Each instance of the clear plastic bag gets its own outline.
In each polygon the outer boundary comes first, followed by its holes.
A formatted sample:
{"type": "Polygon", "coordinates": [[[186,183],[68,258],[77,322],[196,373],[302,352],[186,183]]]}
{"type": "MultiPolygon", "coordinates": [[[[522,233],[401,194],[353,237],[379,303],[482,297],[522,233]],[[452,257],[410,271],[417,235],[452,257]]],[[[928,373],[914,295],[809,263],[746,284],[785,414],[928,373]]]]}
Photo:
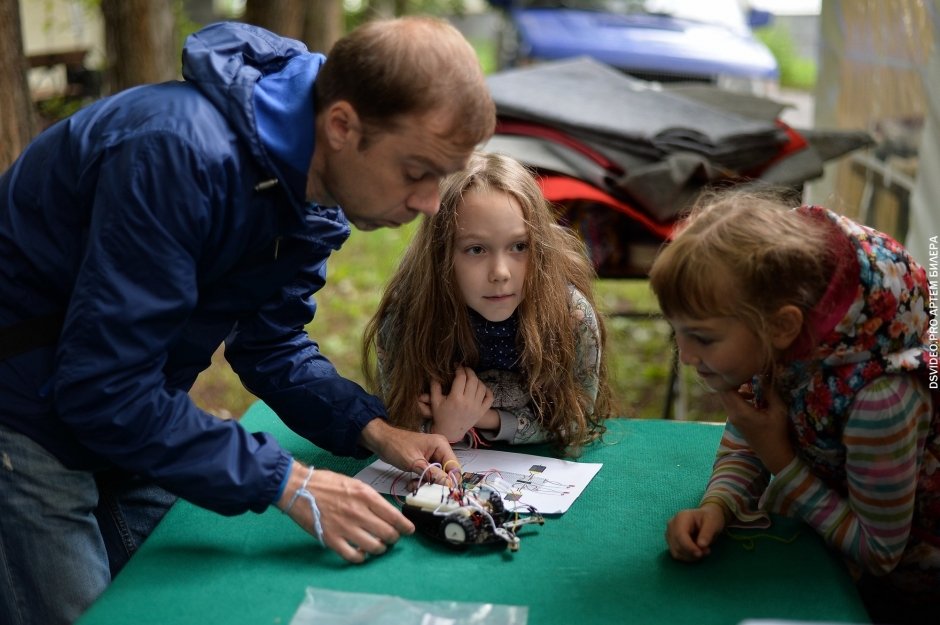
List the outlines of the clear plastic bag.
{"type": "Polygon", "coordinates": [[[448,601],[414,601],[388,595],[345,592],[312,587],[307,587],[305,596],[289,625],[527,625],[528,608],[524,606],[448,601]]]}

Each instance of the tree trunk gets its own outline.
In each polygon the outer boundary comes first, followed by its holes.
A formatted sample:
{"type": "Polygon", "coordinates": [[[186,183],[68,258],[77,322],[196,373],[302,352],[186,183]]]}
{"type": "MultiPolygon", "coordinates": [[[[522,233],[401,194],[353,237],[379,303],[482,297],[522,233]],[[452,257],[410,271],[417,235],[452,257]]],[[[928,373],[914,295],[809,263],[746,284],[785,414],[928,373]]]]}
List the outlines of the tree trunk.
{"type": "Polygon", "coordinates": [[[30,95],[27,79],[27,62],[24,54],[19,5],[17,0],[0,0],[0,59],[4,59],[0,66],[0,172],[5,171],[32,138],[36,130],[35,114],[30,95]]]}
{"type": "Polygon", "coordinates": [[[176,34],[173,0],[101,0],[101,9],[105,24],[105,32],[108,61],[108,81],[111,94],[139,84],[164,82],[179,77],[180,61],[177,55],[176,34]]]}
{"type": "Polygon", "coordinates": [[[311,51],[327,52],[344,31],[344,12],[342,0],[247,0],[242,20],[247,23],[263,27],[279,35],[303,41],[311,51]]]}
{"type": "Polygon", "coordinates": [[[344,33],[344,15],[343,0],[305,0],[306,11],[303,40],[311,51],[327,53],[333,45],[344,33]]]}
{"type": "Polygon", "coordinates": [[[306,7],[306,0],[247,0],[243,20],[244,22],[265,28],[279,35],[300,40],[303,35],[306,7]]]}

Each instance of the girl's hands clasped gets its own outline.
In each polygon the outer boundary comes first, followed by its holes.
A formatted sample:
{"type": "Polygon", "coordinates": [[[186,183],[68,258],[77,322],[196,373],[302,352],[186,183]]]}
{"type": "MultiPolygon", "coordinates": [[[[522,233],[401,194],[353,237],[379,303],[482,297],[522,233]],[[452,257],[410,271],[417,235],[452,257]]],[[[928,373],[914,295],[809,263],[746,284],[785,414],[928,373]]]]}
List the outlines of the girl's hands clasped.
{"type": "Polygon", "coordinates": [[[429,397],[421,397],[428,400],[425,404],[433,421],[432,432],[446,436],[448,441],[459,441],[470,428],[476,426],[491,407],[493,400],[493,393],[477,376],[473,370],[467,367],[458,366],[448,395],[443,394],[441,383],[435,379],[431,381],[429,397]]]}

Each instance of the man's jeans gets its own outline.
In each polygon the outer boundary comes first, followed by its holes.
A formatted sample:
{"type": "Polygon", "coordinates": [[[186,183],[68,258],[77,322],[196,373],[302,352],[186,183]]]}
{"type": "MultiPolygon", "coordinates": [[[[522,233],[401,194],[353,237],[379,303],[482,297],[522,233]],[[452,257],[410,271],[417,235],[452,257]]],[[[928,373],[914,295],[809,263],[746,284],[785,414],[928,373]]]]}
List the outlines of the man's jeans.
{"type": "Polygon", "coordinates": [[[66,625],[75,621],[104,589],[154,528],[175,500],[174,496],[141,480],[115,473],[97,474],[66,469],[56,458],[29,438],[0,424],[0,618],[5,625],[66,625]]]}

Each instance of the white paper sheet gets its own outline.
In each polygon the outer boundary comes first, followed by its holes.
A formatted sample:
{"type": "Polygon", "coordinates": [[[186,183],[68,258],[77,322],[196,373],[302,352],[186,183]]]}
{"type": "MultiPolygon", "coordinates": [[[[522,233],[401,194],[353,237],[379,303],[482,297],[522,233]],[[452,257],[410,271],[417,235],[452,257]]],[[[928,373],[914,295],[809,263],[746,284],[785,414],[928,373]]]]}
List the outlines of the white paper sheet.
{"type": "MultiPolygon", "coordinates": [[[[481,449],[455,449],[466,481],[468,473],[477,474],[477,479],[482,480],[502,493],[508,509],[512,508],[513,501],[532,506],[542,514],[563,514],[583,491],[601,468],[602,463],[582,463],[532,455],[481,449]]],[[[401,496],[407,494],[408,484],[416,475],[406,474],[383,461],[377,460],[354,476],[383,493],[401,496]]]]}

